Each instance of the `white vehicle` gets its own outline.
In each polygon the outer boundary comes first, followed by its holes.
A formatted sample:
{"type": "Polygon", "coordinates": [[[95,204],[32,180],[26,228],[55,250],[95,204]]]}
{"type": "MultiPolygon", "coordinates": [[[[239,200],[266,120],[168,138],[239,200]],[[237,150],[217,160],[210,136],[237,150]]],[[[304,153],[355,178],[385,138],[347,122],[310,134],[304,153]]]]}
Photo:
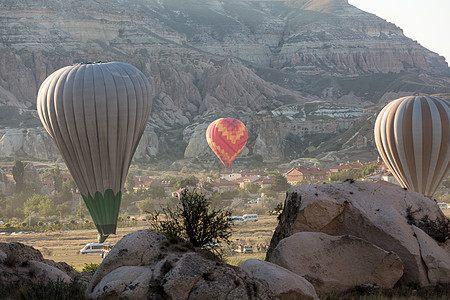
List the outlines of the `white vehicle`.
{"type": "Polygon", "coordinates": [[[244,222],[254,222],[258,221],[258,215],[256,214],[247,214],[242,216],[244,220],[244,222]]]}
{"type": "Polygon", "coordinates": [[[248,245],[240,244],[236,247],[238,248],[234,250],[235,252],[244,253],[253,253],[253,249],[252,245],[248,245]]]}
{"type": "Polygon", "coordinates": [[[243,253],[253,253],[253,249],[252,245],[244,245],[243,249],[243,253]]]}
{"type": "Polygon", "coordinates": [[[89,243],[84,246],[80,251],[81,254],[88,254],[95,253],[99,254],[101,253],[104,246],[110,246],[109,242],[104,242],[106,243],[89,243]]]}
{"type": "Polygon", "coordinates": [[[231,217],[227,217],[227,221],[233,223],[240,223],[245,222],[244,218],[241,216],[229,216],[231,217]]]}

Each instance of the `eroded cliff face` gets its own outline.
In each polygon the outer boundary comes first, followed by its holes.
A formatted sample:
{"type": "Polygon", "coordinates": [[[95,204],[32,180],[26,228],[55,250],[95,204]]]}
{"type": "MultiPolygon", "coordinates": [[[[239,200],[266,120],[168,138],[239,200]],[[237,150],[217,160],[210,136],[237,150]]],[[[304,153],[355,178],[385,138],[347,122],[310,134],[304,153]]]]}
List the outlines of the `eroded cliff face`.
{"type": "MultiPolygon", "coordinates": [[[[261,155],[266,160],[285,159],[294,147],[302,144],[306,133],[329,134],[331,128],[345,128],[347,119],[327,119],[322,116],[301,119],[303,104],[319,100],[356,106],[366,106],[389,100],[393,95],[450,91],[450,70],[443,58],[404,36],[400,28],[377,17],[357,9],[344,0],[279,0],[269,1],[247,0],[111,0],[87,1],[65,0],[5,0],[0,3],[0,99],[1,157],[31,157],[39,159],[54,159],[58,155],[42,128],[36,125],[36,114],[31,125],[19,116],[12,122],[9,114],[1,112],[8,107],[35,109],[35,99],[40,85],[49,74],[64,66],[87,61],[123,61],[136,66],[147,76],[152,87],[153,109],[149,123],[150,132],[143,137],[137,156],[144,160],[177,147],[175,152],[181,157],[185,151],[191,158],[195,148],[183,149],[190,144],[190,134],[183,136],[183,128],[207,123],[218,117],[239,117],[247,122],[252,131],[248,153],[261,155]],[[16,130],[18,138],[13,138],[9,130],[16,130]],[[294,137],[301,137],[301,143],[294,137]]],[[[307,142],[299,153],[316,149],[316,142],[307,142]]]]}
{"type": "MultiPolygon", "coordinates": [[[[324,74],[339,76],[351,76],[369,73],[397,73],[411,70],[439,75],[450,74],[450,70],[442,57],[423,48],[416,42],[404,36],[400,28],[380,18],[357,9],[344,0],[248,1],[159,0],[67,1],[60,0],[20,1],[5,0],[0,5],[0,49],[0,103],[21,107],[33,106],[37,90],[44,79],[53,71],[63,66],[78,62],[104,60],[122,60],[136,65],[151,79],[156,97],[163,92],[171,98],[174,105],[191,113],[217,108],[224,109],[219,104],[244,107],[254,110],[259,105],[247,106],[256,100],[270,104],[274,95],[283,95],[288,92],[274,89],[267,81],[281,82],[280,76],[295,76],[324,74]],[[238,58],[257,66],[282,71],[272,80],[262,80],[240,61],[226,60],[212,55],[238,58]],[[265,98],[260,96],[268,93],[267,88],[273,92],[265,98]]],[[[168,100],[163,94],[158,99],[168,100]]],[[[169,104],[168,113],[174,111],[169,104]]],[[[369,96],[366,100],[377,101],[369,96]]]]}

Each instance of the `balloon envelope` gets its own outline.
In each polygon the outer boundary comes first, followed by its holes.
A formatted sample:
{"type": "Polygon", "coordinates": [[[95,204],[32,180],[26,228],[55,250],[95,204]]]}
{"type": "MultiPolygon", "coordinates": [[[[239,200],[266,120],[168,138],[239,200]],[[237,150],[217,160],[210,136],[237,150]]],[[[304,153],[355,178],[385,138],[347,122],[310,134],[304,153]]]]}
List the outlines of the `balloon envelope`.
{"type": "Polygon", "coordinates": [[[39,89],[37,100],[37,110],[42,123],[58,148],[71,174],[79,189],[99,232],[99,240],[104,240],[110,233],[115,233],[121,198],[121,190],[124,185],[132,158],[150,115],[151,107],[150,85],[143,73],[133,66],[119,62],[82,64],[62,68],[49,75],[39,89]]]}
{"type": "Polygon", "coordinates": [[[231,118],[221,118],[211,123],[208,127],[206,133],[207,142],[213,151],[227,168],[230,167],[233,162],[244,147],[248,138],[248,132],[246,126],[241,121],[231,118]]]}
{"type": "Polygon", "coordinates": [[[431,197],[448,172],[450,163],[450,103],[442,98],[427,96],[410,96],[395,100],[386,105],[379,114],[375,124],[374,133],[376,145],[383,160],[403,187],[431,197]]]}

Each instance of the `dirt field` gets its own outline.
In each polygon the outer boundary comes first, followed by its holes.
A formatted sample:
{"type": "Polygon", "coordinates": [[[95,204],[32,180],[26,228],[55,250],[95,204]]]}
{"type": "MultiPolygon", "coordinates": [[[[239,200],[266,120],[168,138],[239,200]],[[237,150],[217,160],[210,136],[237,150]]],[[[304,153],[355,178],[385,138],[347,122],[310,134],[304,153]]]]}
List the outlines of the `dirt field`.
{"type": "MultiPolygon", "coordinates": [[[[63,231],[43,233],[36,233],[5,236],[0,236],[0,242],[20,242],[33,247],[41,251],[45,258],[60,262],[65,262],[71,265],[79,271],[87,264],[92,263],[101,263],[102,259],[99,254],[89,254],[81,255],[79,251],[85,244],[97,241],[97,231],[93,229],[91,230],[83,230],[63,231]]],[[[244,244],[252,244],[256,253],[257,251],[256,244],[269,244],[274,230],[278,222],[275,216],[259,216],[258,222],[252,222],[236,224],[233,230],[233,241],[240,240],[245,240],[244,244]]],[[[112,235],[106,240],[114,245],[124,236],[129,233],[149,227],[143,224],[136,227],[117,228],[117,235],[112,235]]],[[[233,253],[234,259],[230,260],[230,264],[236,261],[236,265],[240,263],[239,256],[264,258],[263,252],[251,254],[233,253]]],[[[231,251],[226,252],[231,256],[231,251]]]]}

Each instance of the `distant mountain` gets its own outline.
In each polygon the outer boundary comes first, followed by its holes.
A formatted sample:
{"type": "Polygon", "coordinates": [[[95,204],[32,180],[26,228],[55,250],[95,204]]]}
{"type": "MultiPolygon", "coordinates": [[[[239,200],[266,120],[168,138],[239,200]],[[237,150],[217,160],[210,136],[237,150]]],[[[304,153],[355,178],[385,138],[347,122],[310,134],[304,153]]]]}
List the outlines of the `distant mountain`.
{"type": "MultiPolygon", "coordinates": [[[[150,144],[142,145],[137,156],[144,160],[163,154],[170,160],[193,156],[187,148],[196,127],[221,116],[234,116],[243,119],[251,130],[247,157],[259,155],[266,160],[285,160],[295,156],[319,152],[320,138],[328,134],[344,132],[363,115],[364,107],[378,104],[413,92],[430,93],[450,93],[450,69],[444,59],[405,36],[400,28],[374,15],[361,11],[344,0],[259,0],[100,0],[96,1],[70,0],[2,0],[0,4],[0,104],[3,110],[0,114],[0,157],[5,146],[4,136],[8,128],[41,128],[35,114],[35,100],[39,86],[48,75],[57,69],[74,63],[90,61],[123,61],[133,64],[146,74],[153,88],[154,106],[150,122],[152,128],[144,139],[150,144]],[[322,111],[323,105],[361,111],[360,116],[342,117],[339,113],[322,117],[313,113],[322,111]],[[267,134],[268,119],[278,124],[267,134]]],[[[32,150],[14,151],[9,145],[10,153],[25,157],[38,157],[32,150]]],[[[54,159],[54,154],[50,153],[40,158],[54,159]]]]}

